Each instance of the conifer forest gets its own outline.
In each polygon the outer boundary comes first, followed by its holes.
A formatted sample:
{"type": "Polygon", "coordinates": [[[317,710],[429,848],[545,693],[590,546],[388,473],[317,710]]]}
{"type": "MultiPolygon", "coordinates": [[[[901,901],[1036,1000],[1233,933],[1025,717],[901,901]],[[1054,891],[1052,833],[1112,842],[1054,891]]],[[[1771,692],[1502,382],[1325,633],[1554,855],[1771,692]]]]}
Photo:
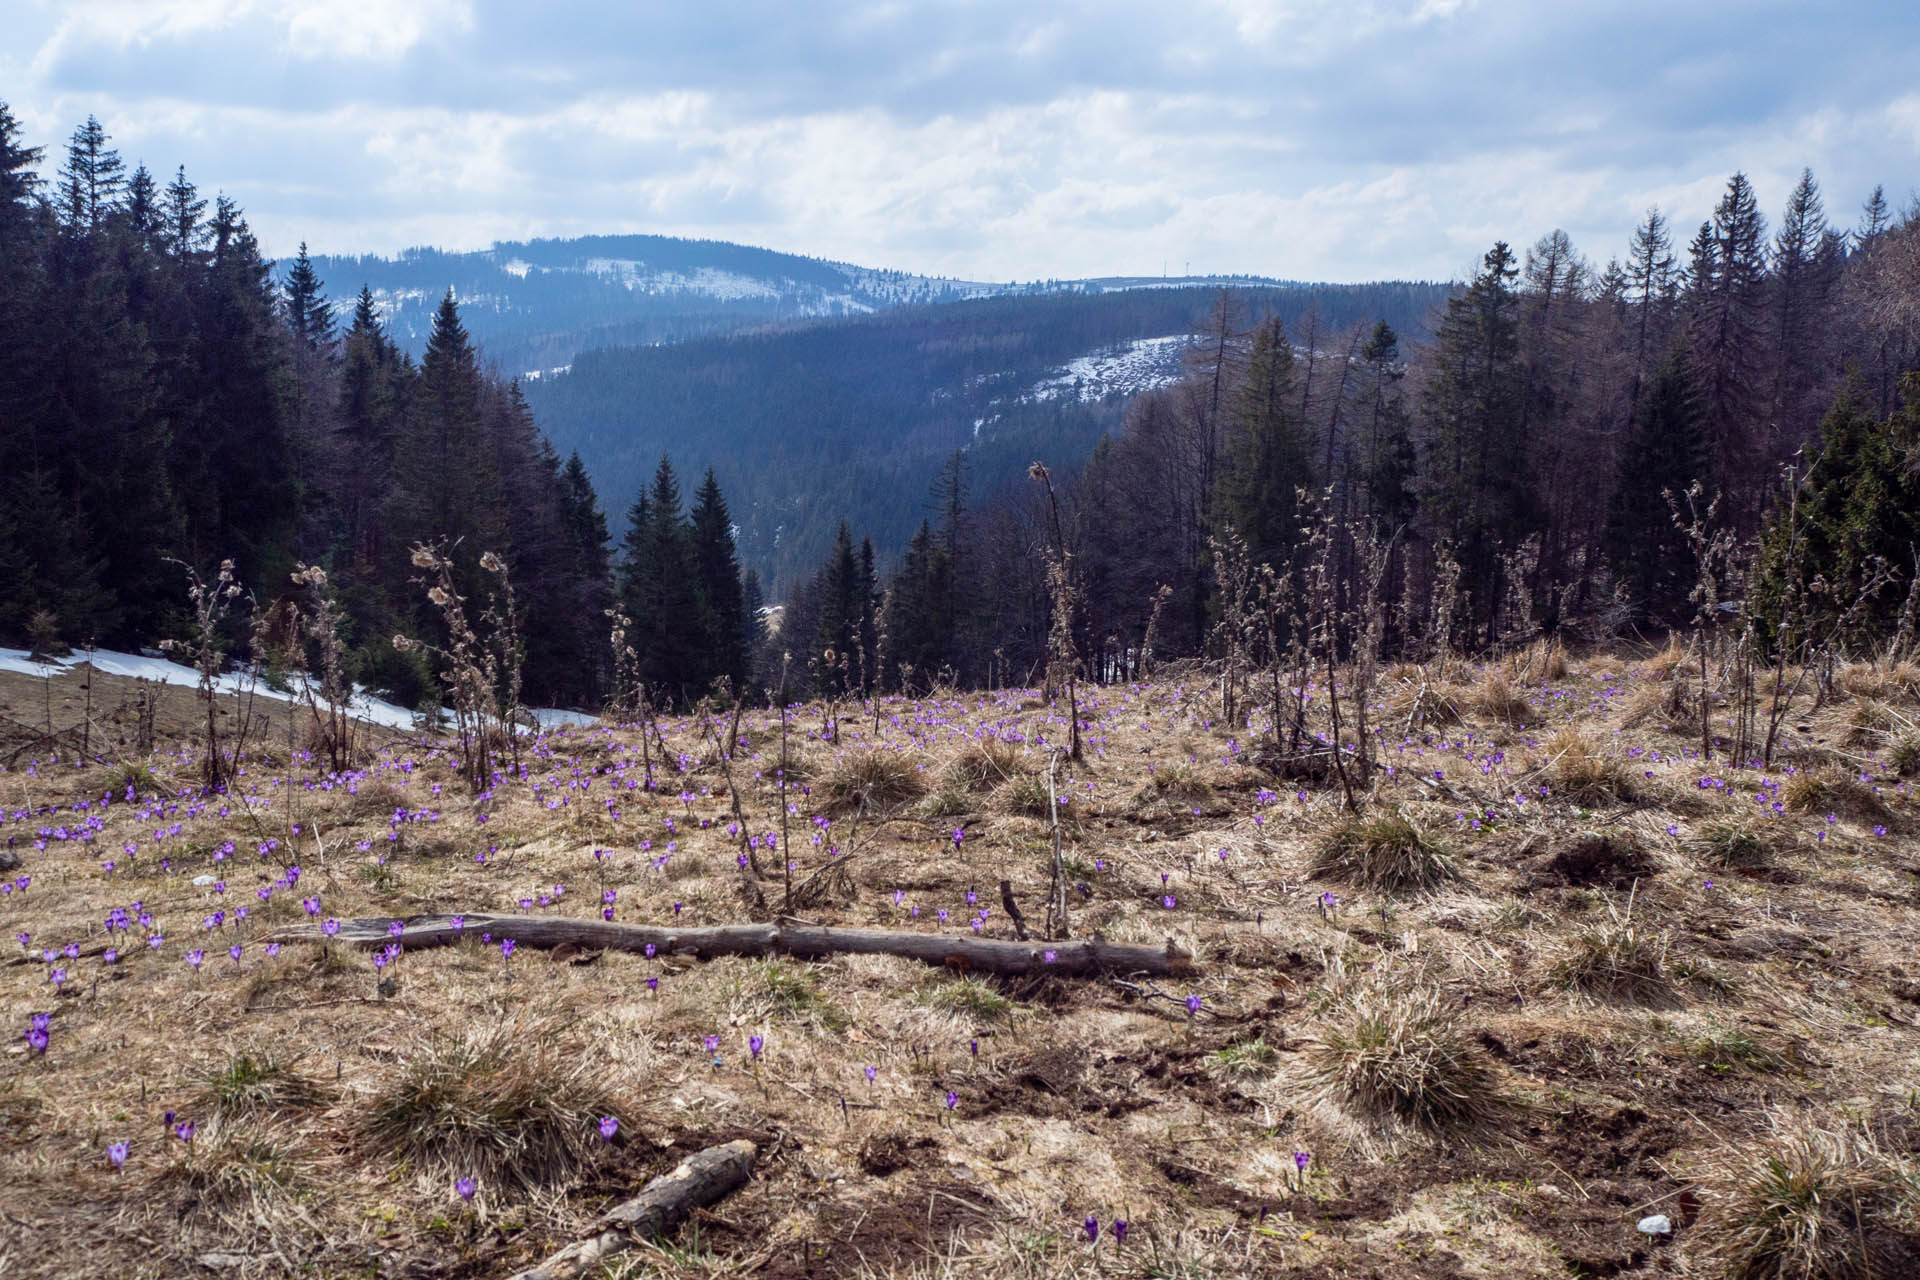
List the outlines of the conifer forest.
{"type": "MultiPolygon", "coordinates": [[[[1503,225],[1443,280],[1179,274],[966,280],[960,252],[865,266],[692,236],[580,233],[581,218],[520,219],[488,249],[364,253],[314,184],[315,251],[223,192],[252,180],[146,155],[151,123],[88,115],[61,141],[0,100],[0,1026],[0,1275],[343,1278],[1630,1277],[1832,1280],[1920,1275],[1920,212],[1901,172],[1856,192],[1799,163],[1691,177],[1600,242],[1547,225],[1503,225]]],[[[889,175],[834,216],[1021,226],[963,198],[931,215],[889,175]]],[[[1049,205],[1097,249],[1131,217],[1117,170],[1103,203],[1049,205]]],[[[1408,214],[1313,252],[1440,233],[1408,214]]],[[[669,164],[636,114],[617,165],[669,164]]],[[[923,110],[958,156],[972,144],[942,97],[923,110]]],[[[777,200],[710,178],[728,218],[777,200]]],[[[698,96],[658,109],[692,138],[698,96]]],[[[859,116],[860,146],[891,146],[880,116],[859,116]]],[[[1426,218],[1451,236],[1494,205],[1426,218]]],[[[470,167],[521,153],[474,141],[470,167]]],[[[1032,158],[995,132],[995,165],[1032,158]]]]}

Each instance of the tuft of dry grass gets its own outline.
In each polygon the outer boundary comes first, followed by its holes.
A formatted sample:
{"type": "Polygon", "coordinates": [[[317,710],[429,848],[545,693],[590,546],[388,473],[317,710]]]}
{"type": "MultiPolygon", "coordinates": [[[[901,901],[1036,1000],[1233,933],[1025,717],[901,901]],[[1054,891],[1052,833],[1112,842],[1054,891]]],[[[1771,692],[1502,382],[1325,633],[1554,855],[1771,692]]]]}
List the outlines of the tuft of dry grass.
{"type": "Polygon", "coordinates": [[[1673,679],[1639,683],[1625,700],[1619,721],[1623,728],[1634,729],[1652,725],[1671,731],[1690,726],[1697,712],[1688,696],[1685,681],[1673,679]]]}
{"type": "Polygon", "coordinates": [[[1771,850],[1759,825],[1745,814],[1711,821],[1699,828],[1689,841],[1689,847],[1714,864],[1725,869],[1757,868],[1767,866],[1771,861],[1771,850]]]}
{"type": "Polygon", "coordinates": [[[1669,938],[1635,925],[1630,918],[1615,920],[1575,936],[1552,967],[1550,976],[1556,985],[1604,1000],[1636,1004],[1660,1004],[1672,999],[1673,991],[1666,964],[1669,938]]]}
{"type": "Polygon", "coordinates": [[[1455,1010],[1444,1003],[1435,989],[1395,990],[1380,985],[1362,988],[1336,1009],[1333,1018],[1309,1052],[1309,1071],[1323,1096],[1351,1115],[1372,1120],[1397,1122],[1427,1131],[1464,1131],[1490,1123],[1503,1108],[1495,1069],[1469,1037],[1455,1010]]]}
{"type": "Polygon", "coordinates": [[[1564,799],[1586,808],[1594,808],[1634,800],[1638,794],[1635,776],[1624,761],[1598,751],[1578,729],[1569,727],[1560,731],[1547,747],[1553,754],[1552,773],[1555,791],[1564,799]]]}
{"type": "Polygon", "coordinates": [[[414,1166],[529,1189],[560,1183],[577,1171],[600,1140],[595,1128],[600,1117],[623,1113],[587,1064],[539,1028],[499,1026],[489,1030],[430,1036],[408,1055],[369,1100],[362,1123],[367,1138],[384,1153],[414,1166]]]}
{"type": "Polygon", "coordinates": [[[278,1220],[285,1205],[308,1181],[309,1170],[295,1146],[268,1132],[228,1126],[204,1128],[183,1151],[156,1174],[151,1183],[159,1198],[173,1202],[182,1218],[242,1221],[264,1227],[278,1220]]]}
{"type": "Polygon", "coordinates": [[[1804,814],[1834,813],[1861,819],[1877,819],[1889,816],[1889,810],[1884,801],[1868,786],[1848,772],[1830,766],[1796,773],[1782,787],[1783,802],[1789,810],[1804,814]]]}
{"type": "Polygon", "coordinates": [[[1403,812],[1397,809],[1344,819],[1318,840],[1310,867],[1313,875],[1339,879],[1361,887],[1388,893],[1424,892],[1460,875],[1457,862],[1447,847],[1403,812]]]}
{"type": "Polygon", "coordinates": [[[982,738],[965,741],[941,770],[941,782],[944,789],[965,793],[985,789],[1026,776],[1032,771],[1018,746],[995,738],[982,738]]]}
{"type": "Polygon", "coordinates": [[[305,1110],[326,1104],[331,1092],[298,1070],[298,1059],[284,1056],[277,1048],[237,1051],[216,1065],[206,1068],[199,1076],[202,1087],[199,1100],[203,1108],[226,1120],[252,1115],[305,1110]]]}
{"type": "Polygon", "coordinates": [[[900,751],[876,748],[843,752],[831,761],[813,784],[814,794],[828,810],[839,813],[854,812],[870,813],[884,812],[926,793],[927,782],[913,755],[900,751]]]}
{"type": "Polygon", "coordinates": [[[1888,754],[1888,767],[1899,777],[1913,777],[1920,774],[1920,736],[1908,735],[1895,742],[1888,754]]]}
{"type": "Polygon", "coordinates": [[[1856,700],[1848,711],[1846,741],[1848,745],[1856,747],[1864,746],[1880,739],[1895,728],[1896,723],[1891,710],[1885,703],[1873,698],[1862,696],[1856,700]]]}
{"type": "Polygon", "coordinates": [[[1860,1280],[1872,1276],[1911,1275],[1920,1261],[1920,1221],[1915,1220],[1916,1186],[1912,1171],[1889,1159],[1864,1137],[1806,1124],[1724,1153],[1709,1167],[1707,1209],[1699,1229],[1708,1258],[1731,1280],[1860,1280]]]}
{"type": "Polygon", "coordinates": [[[1500,724],[1515,726],[1538,720],[1538,714],[1526,697],[1511,684],[1505,675],[1496,669],[1485,674],[1474,687],[1472,693],[1472,708],[1479,715],[1500,724]]]}
{"type": "Polygon", "coordinates": [[[1905,660],[1881,665],[1874,663],[1853,663],[1841,669],[1836,681],[1849,695],[1884,702],[1920,702],[1920,664],[1905,660]]]}
{"type": "Polygon", "coordinates": [[[1028,775],[1008,780],[995,789],[991,797],[993,808],[1004,814],[1046,819],[1053,810],[1054,802],[1044,777],[1028,775]]]}

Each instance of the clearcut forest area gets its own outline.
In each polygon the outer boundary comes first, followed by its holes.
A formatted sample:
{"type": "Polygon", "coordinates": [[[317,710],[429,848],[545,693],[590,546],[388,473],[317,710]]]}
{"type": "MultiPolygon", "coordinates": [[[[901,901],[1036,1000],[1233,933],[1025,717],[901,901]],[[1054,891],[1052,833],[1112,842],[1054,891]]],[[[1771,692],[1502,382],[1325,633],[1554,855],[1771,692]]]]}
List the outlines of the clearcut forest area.
{"type": "MultiPolygon", "coordinates": [[[[93,1274],[508,1275],[534,1265],[689,1153],[745,1138],[757,1152],[748,1183],[666,1239],[609,1258],[612,1275],[1534,1276],[1705,1273],[1716,1258],[1800,1239],[1904,1274],[1919,1010],[1914,846],[1920,667],[1868,662],[1784,675],[1798,690],[1766,773],[1725,758],[1732,678],[1709,660],[1711,757],[1701,747],[1699,660],[1676,647],[1571,658],[1544,644],[1496,661],[1391,666],[1334,702],[1309,683],[1300,740],[1259,701],[1223,708],[1220,673],[1186,665],[1110,688],[1078,687],[1081,759],[1071,760],[1067,702],[1028,688],[835,702],[703,713],[526,734],[476,795],[457,742],[393,733],[363,740],[339,770],[271,725],[222,793],[204,790],[192,690],[171,690],[152,755],[106,763],[14,753],[4,776],[9,964],[5,1180],[35,1193],[11,1204],[10,1274],[74,1274],[25,1239],[86,1239],[93,1274]],[[513,939],[525,919],[689,929],[775,918],[938,938],[951,956],[737,954],[513,939]],[[1044,941],[1055,891],[1058,936],[1158,949],[1165,973],[1049,972],[1076,943],[1044,941]],[[1031,965],[1007,976],[968,963],[970,940],[1018,945],[1009,904],[1022,912],[1031,965]],[[465,915],[451,945],[411,944],[425,916],[465,915]],[[1323,750],[1336,702],[1348,723],[1344,762],[1323,750]],[[1364,769],[1350,734],[1362,698],[1373,726],[1364,769]]],[[[0,674],[11,728],[79,705],[84,674],[0,674]]],[[[139,687],[100,675],[90,697],[106,734],[139,687]]]]}

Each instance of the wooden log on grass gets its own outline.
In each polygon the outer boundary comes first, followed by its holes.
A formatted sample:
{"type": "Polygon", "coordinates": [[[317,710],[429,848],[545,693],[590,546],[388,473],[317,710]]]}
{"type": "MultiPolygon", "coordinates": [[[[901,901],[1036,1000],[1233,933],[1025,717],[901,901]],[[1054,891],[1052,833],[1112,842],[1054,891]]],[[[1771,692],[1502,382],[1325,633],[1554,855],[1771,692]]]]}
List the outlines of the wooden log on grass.
{"type": "Polygon", "coordinates": [[[264,936],[263,942],[383,946],[395,941],[408,950],[490,937],[495,944],[511,938],[517,948],[552,949],[560,945],[643,953],[650,944],[658,955],[682,954],[702,959],[722,955],[764,956],[780,954],[816,960],[839,954],[887,954],[958,970],[1013,976],[1036,974],[1082,977],[1113,974],[1184,975],[1194,971],[1191,955],[1169,941],[1163,946],[1112,943],[1100,939],[1016,942],[928,932],[834,928],[782,920],[769,923],[676,928],[527,914],[418,915],[402,919],[400,934],[390,933],[390,917],[343,920],[331,940],[314,923],[282,927],[264,936]]]}
{"type": "Polygon", "coordinates": [[[746,1183],[758,1151],[751,1141],[739,1140],[702,1150],[682,1161],[673,1171],[649,1181],[636,1196],[616,1206],[595,1223],[593,1235],[569,1245],[534,1268],[518,1273],[512,1280],[571,1280],[593,1274],[602,1274],[607,1260],[638,1242],[666,1235],[698,1209],[712,1205],[746,1183]]]}

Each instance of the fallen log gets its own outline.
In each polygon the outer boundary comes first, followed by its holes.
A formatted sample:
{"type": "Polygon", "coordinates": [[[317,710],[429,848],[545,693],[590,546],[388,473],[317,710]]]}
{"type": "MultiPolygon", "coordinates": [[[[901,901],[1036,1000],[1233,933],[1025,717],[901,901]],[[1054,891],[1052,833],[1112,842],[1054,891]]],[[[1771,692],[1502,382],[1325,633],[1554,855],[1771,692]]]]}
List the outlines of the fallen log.
{"type": "Polygon", "coordinates": [[[889,954],[958,970],[1013,976],[1042,973],[1076,977],[1136,973],[1171,977],[1194,972],[1191,956],[1168,940],[1164,947],[1106,942],[1100,939],[1018,942],[925,932],[836,928],[778,920],[772,923],[678,928],[607,922],[601,920],[522,914],[419,915],[402,919],[400,934],[390,933],[391,917],[342,920],[331,939],[315,924],[283,926],[262,937],[263,942],[382,946],[395,942],[408,949],[447,945],[488,935],[496,942],[511,938],[517,948],[549,949],[563,945],[643,953],[650,945],[658,955],[684,954],[700,959],[721,955],[763,956],[781,954],[814,960],[838,954],[889,954]]]}
{"type": "Polygon", "coordinates": [[[739,1140],[702,1150],[682,1161],[673,1171],[650,1181],[636,1196],[614,1207],[593,1225],[594,1235],[569,1245],[534,1268],[518,1273],[511,1280],[571,1280],[600,1272],[608,1259],[640,1242],[666,1234],[698,1209],[711,1205],[740,1187],[748,1179],[757,1151],[752,1141],[739,1140]]]}

